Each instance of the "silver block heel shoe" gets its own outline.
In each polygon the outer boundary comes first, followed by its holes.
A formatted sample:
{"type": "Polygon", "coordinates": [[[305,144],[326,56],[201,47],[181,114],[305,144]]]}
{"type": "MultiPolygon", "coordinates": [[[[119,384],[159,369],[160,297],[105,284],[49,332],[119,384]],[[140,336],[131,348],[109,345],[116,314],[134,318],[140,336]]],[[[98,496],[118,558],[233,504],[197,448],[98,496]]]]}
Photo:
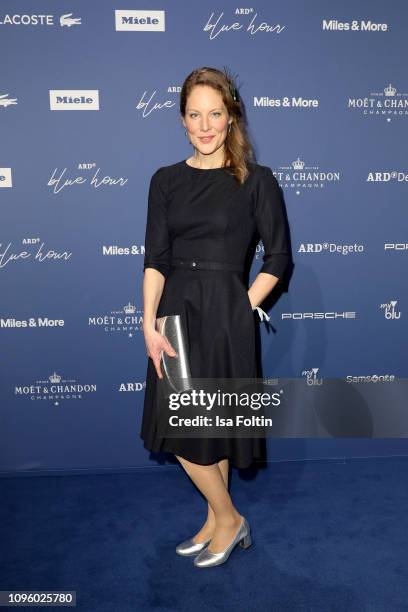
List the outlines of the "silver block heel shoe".
{"type": "Polygon", "coordinates": [[[195,543],[192,538],[186,540],[179,544],[176,548],[176,553],[183,556],[191,556],[199,554],[210,542],[211,538],[203,542],[195,543]]]}
{"type": "Polygon", "coordinates": [[[227,561],[228,557],[238,542],[240,546],[245,549],[249,547],[252,543],[249,524],[244,517],[242,522],[234,538],[227,548],[218,553],[214,553],[206,549],[205,549],[196,556],[194,560],[194,565],[201,568],[219,565],[227,561]]]}

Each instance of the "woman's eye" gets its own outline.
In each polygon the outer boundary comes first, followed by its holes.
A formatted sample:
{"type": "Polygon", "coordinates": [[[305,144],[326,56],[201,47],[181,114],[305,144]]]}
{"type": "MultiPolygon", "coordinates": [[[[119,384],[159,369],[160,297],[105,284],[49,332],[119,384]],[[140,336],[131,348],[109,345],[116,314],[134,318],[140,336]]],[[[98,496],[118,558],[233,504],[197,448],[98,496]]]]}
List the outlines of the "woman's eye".
{"type": "MultiPolygon", "coordinates": [[[[214,116],[215,116],[219,117],[221,114],[221,112],[217,111],[211,114],[214,116]]],[[[197,115],[197,113],[190,113],[189,116],[191,118],[195,118],[197,115]]]]}

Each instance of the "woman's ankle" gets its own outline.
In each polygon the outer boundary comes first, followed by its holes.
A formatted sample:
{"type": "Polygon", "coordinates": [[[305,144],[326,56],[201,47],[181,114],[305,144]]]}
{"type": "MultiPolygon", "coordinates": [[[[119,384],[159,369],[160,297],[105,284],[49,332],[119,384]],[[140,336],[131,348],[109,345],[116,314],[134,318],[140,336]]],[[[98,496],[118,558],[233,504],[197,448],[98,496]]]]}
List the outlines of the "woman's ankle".
{"type": "Polygon", "coordinates": [[[221,517],[220,516],[216,522],[216,526],[222,528],[229,528],[234,527],[238,525],[242,522],[243,518],[243,516],[241,515],[236,511],[228,515],[221,517]]]}
{"type": "Polygon", "coordinates": [[[216,527],[216,521],[214,516],[210,517],[208,516],[206,520],[205,525],[210,528],[213,529],[216,527]]]}

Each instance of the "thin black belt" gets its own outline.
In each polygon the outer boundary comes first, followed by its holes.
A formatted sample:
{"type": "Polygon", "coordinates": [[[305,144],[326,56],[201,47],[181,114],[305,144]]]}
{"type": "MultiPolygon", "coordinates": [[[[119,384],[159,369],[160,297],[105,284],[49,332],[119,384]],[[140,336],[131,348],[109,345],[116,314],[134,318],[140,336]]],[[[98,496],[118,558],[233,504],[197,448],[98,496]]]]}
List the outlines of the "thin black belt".
{"type": "Polygon", "coordinates": [[[233,263],[198,259],[174,258],[170,261],[172,266],[181,267],[188,269],[195,270],[224,270],[243,271],[245,266],[237,263],[233,263]]]}

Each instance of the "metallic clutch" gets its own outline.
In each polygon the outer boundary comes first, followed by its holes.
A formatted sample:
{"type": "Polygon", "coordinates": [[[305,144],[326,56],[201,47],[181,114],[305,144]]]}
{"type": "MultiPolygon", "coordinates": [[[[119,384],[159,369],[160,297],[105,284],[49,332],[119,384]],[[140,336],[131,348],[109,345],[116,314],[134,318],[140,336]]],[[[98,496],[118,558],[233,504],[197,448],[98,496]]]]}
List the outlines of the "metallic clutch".
{"type": "Polygon", "coordinates": [[[172,357],[162,350],[161,355],[161,366],[163,375],[163,379],[166,384],[168,393],[179,393],[193,389],[190,367],[187,351],[187,344],[184,330],[182,324],[180,315],[166,315],[156,319],[156,328],[159,333],[165,336],[178,355],[172,357]]]}

